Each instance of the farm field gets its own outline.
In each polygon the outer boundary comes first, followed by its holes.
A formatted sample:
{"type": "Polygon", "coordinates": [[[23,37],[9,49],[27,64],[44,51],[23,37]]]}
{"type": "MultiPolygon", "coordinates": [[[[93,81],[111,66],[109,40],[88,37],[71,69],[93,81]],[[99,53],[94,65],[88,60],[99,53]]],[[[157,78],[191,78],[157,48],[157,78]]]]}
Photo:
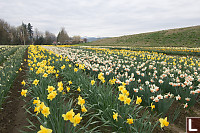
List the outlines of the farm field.
{"type": "MultiPolygon", "coordinates": [[[[8,47],[6,46],[0,47],[1,58],[0,62],[1,81],[0,79],[1,95],[0,104],[2,108],[0,112],[2,121],[6,122],[11,121],[15,121],[7,124],[1,122],[1,131],[8,132],[16,132],[19,130],[26,132],[42,132],[70,133],[75,132],[79,133],[84,132],[127,132],[185,132],[185,121],[186,117],[195,117],[200,116],[199,110],[200,108],[200,58],[197,56],[180,56],[163,54],[162,51],[174,51],[169,48],[157,48],[149,50],[145,49],[127,49],[100,47],[62,46],[38,46],[32,45],[27,48],[26,46],[8,47]],[[10,116],[5,113],[8,109],[12,110],[10,116]],[[10,123],[12,128],[8,129],[10,123]],[[16,113],[13,109],[21,113],[16,113]],[[21,123],[18,127],[16,123],[21,123]]],[[[198,53],[200,49],[176,49],[175,52],[180,51],[187,55],[187,52],[194,53],[198,53]]]]}
{"type": "Polygon", "coordinates": [[[191,47],[199,48],[200,40],[199,36],[200,34],[200,26],[198,25],[196,26],[195,26],[180,28],[164,30],[152,32],[142,33],[138,34],[128,35],[118,37],[114,37],[102,39],[86,44],[87,45],[94,46],[92,45],[101,46],[116,46],[140,47],[188,47],[193,48],[191,47]]]}

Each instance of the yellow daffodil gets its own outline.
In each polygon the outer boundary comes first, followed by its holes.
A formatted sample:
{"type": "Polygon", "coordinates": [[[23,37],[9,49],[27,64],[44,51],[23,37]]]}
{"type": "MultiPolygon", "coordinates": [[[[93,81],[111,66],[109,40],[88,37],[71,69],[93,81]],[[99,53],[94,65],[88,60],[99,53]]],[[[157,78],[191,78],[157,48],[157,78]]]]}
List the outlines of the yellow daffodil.
{"type": "Polygon", "coordinates": [[[118,113],[113,112],[113,119],[117,121],[118,121],[118,113]]]}
{"type": "Polygon", "coordinates": [[[125,89],[125,86],[118,86],[119,91],[121,91],[125,89]]]}
{"type": "Polygon", "coordinates": [[[41,112],[46,118],[47,118],[50,113],[49,109],[50,108],[45,106],[41,112]]]}
{"type": "Polygon", "coordinates": [[[126,104],[130,105],[131,99],[130,98],[126,98],[124,102],[124,104],[126,104]]]}
{"type": "Polygon", "coordinates": [[[124,101],[126,101],[124,100],[128,97],[127,96],[123,94],[119,94],[119,95],[118,99],[123,102],[124,101]]]}
{"type": "Polygon", "coordinates": [[[31,66],[30,70],[33,71],[33,68],[31,66]]]}
{"type": "Polygon", "coordinates": [[[50,99],[51,101],[56,97],[57,93],[56,91],[53,91],[49,94],[48,95],[47,99],[50,99]]]}
{"type": "Polygon", "coordinates": [[[73,111],[73,109],[71,109],[71,110],[66,113],[67,114],[62,114],[62,117],[65,118],[63,119],[67,121],[68,120],[72,121],[73,117],[75,114],[73,111]]]}
{"type": "Polygon", "coordinates": [[[140,104],[142,101],[141,97],[139,97],[137,96],[136,104],[140,105],[140,104]]]}
{"type": "Polygon", "coordinates": [[[126,86],[126,83],[122,82],[122,85],[125,86],[126,86]]]}
{"type": "Polygon", "coordinates": [[[40,101],[38,96],[36,101],[35,99],[33,102],[33,104],[40,104],[40,101]]]}
{"type": "Polygon", "coordinates": [[[64,91],[63,90],[63,87],[59,87],[58,90],[60,92],[64,91]]]}
{"type": "Polygon", "coordinates": [[[22,89],[21,94],[22,96],[26,97],[27,90],[22,89]]]}
{"type": "Polygon", "coordinates": [[[94,85],[95,83],[95,81],[93,80],[91,80],[91,85],[94,85]]]}
{"type": "Polygon", "coordinates": [[[61,67],[62,71],[65,67],[65,65],[64,65],[61,67]]]}
{"type": "Polygon", "coordinates": [[[116,79],[110,79],[109,82],[111,85],[115,84],[116,79]]]}
{"type": "Polygon", "coordinates": [[[38,105],[39,109],[39,110],[43,110],[43,109],[45,106],[44,102],[40,102],[42,103],[38,105]]]}
{"type": "Polygon", "coordinates": [[[52,133],[52,130],[44,127],[41,125],[40,128],[41,130],[36,133],[52,133]]]}
{"type": "Polygon", "coordinates": [[[164,118],[166,119],[160,118],[159,120],[161,125],[160,125],[162,129],[164,126],[168,126],[169,124],[168,120],[167,122],[167,117],[164,118]]]}
{"type": "Polygon", "coordinates": [[[152,102],[151,105],[151,109],[152,111],[155,107],[155,104],[154,106],[152,102]]]}
{"type": "Polygon", "coordinates": [[[37,85],[39,81],[40,80],[35,79],[32,84],[34,84],[36,87],[37,85]]]}
{"type": "Polygon", "coordinates": [[[125,94],[128,92],[126,89],[121,90],[122,93],[125,94]]]}
{"type": "Polygon", "coordinates": [[[76,114],[72,120],[73,125],[74,123],[74,127],[78,124],[79,124],[82,118],[81,116],[80,118],[80,113],[77,114],[77,116],[76,114]]]}
{"type": "Polygon", "coordinates": [[[98,79],[100,79],[103,75],[103,73],[99,73],[98,75],[98,79]]]}
{"type": "Polygon", "coordinates": [[[78,105],[82,105],[81,106],[86,103],[85,102],[85,101],[80,95],[78,98],[78,105]]]}
{"type": "Polygon", "coordinates": [[[77,72],[79,70],[76,68],[74,68],[74,72],[77,72]]]}
{"type": "Polygon", "coordinates": [[[87,110],[83,104],[81,107],[81,111],[83,112],[87,112],[87,110]]]}
{"type": "Polygon", "coordinates": [[[63,84],[61,80],[60,83],[59,81],[57,86],[59,87],[63,87],[63,84]]]}
{"type": "Polygon", "coordinates": [[[52,86],[48,86],[47,91],[48,89],[48,93],[50,93],[54,90],[56,89],[52,86]]]}
{"type": "Polygon", "coordinates": [[[70,87],[66,86],[67,92],[71,91],[70,90],[70,87]]]}
{"type": "Polygon", "coordinates": [[[46,73],[44,73],[43,76],[44,77],[46,78],[47,76],[48,78],[48,74],[46,73]]]}
{"type": "Polygon", "coordinates": [[[69,85],[73,84],[72,83],[71,79],[69,82],[68,80],[69,85]]]}
{"type": "Polygon", "coordinates": [[[80,93],[81,90],[79,86],[77,89],[77,91],[79,91],[80,93]]]}
{"type": "Polygon", "coordinates": [[[84,66],[85,68],[84,64],[82,65],[83,64],[79,64],[79,69],[80,69],[84,70],[84,66]]]}
{"type": "Polygon", "coordinates": [[[25,86],[26,82],[24,80],[20,83],[25,86]]]}
{"type": "Polygon", "coordinates": [[[36,106],[34,110],[34,112],[38,112],[36,114],[37,116],[39,112],[40,114],[40,107],[38,106],[36,106]]]}
{"type": "Polygon", "coordinates": [[[129,124],[133,124],[133,119],[131,118],[129,119],[127,119],[127,123],[129,124]]]}

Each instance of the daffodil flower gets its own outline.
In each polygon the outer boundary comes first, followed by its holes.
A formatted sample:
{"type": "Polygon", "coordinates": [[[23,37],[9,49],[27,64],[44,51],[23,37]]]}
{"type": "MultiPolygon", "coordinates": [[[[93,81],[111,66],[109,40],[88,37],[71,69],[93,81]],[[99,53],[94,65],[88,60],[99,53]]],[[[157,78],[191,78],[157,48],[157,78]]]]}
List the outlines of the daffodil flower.
{"type": "Polygon", "coordinates": [[[52,133],[52,130],[44,127],[41,125],[40,128],[41,130],[36,133],[52,133]]]}
{"type": "Polygon", "coordinates": [[[117,121],[118,121],[118,113],[113,112],[113,119],[117,121]]]}
{"type": "Polygon", "coordinates": [[[131,118],[129,119],[127,119],[127,123],[129,124],[133,124],[133,119],[131,118]]]}
{"type": "Polygon", "coordinates": [[[22,96],[26,97],[27,90],[22,89],[21,94],[22,96]]]}
{"type": "Polygon", "coordinates": [[[137,96],[136,104],[140,105],[140,104],[142,101],[141,97],[139,97],[137,96]]]}
{"type": "Polygon", "coordinates": [[[167,122],[167,117],[164,118],[166,119],[160,118],[159,120],[161,125],[160,125],[162,129],[164,126],[168,126],[169,124],[168,120],[167,122]]]}

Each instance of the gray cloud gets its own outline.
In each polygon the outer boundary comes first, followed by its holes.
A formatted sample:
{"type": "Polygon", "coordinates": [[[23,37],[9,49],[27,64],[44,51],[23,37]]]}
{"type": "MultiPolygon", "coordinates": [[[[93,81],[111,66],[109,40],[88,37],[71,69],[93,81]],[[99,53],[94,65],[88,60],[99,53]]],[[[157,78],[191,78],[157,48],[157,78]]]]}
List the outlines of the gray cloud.
{"type": "Polygon", "coordinates": [[[24,0],[0,0],[0,17],[12,25],[19,26],[22,22],[26,23],[30,23],[36,28],[42,31],[47,30],[56,34],[57,34],[61,27],[65,27],[65,28],[70,36],[76,35],[87,36],[117,36],[140,33],[143,32],[167,29],[186,26],[199,25],[200,19],[200,7],[199,9],[200,1],[198,0],[162,0],[164,1],[158,0],[98,0],[93,1],[89,0],[72,0],[74,1],[66,0],[57,0],[59,1],[51,0],[36,0],[32,1],[24,0]]]}

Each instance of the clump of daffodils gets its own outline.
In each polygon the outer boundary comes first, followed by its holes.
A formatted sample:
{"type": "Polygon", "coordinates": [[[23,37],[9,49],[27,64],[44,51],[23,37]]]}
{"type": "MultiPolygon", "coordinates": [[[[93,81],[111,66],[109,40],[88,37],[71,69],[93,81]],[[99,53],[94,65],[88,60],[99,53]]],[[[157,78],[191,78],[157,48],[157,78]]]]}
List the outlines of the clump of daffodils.
{"type": "Polygon", "coordinates": [[[98,75],[98,79],[103,83],[105,83],[105,79],[103,75],[105,75],[103,73],[99,73],[98,75]]]}
{"type": "Polygon", "coordinates": [[[52,86],[48,86],[48,88],[47,89],[49,94],[47,95],[47,99],[50,99],[51,101],[56,97],[57,93],[57,91],[53,91],[56,89],[52,86]]]}
{"type": "Polygon", "coordinates": [[[85,103],[85,99],[83,99],[80,95],[78,98],[78,105],[82,106],[81,107],[81,111],[83,112],[87,112],[87,110],[84,105],[85,103]]]}
{"type": "Polygon", "coordinates": [[[64,65],[61,67],[62,71],[65,67],[65,65],[64,65]]]}
{"type": "Polygon", "coordinates": [[[36,101],[35,99],[33,102],[34,105],[36,105],[34,111],[35,112],[37,112],[36,115],[41,112],[46,118],[47,118],[50,113],[50,108],[46,106],[45,105],[43,101],[42,103],[39,99],[39,98],[38,96],[36,101]]]}
{"type": "Polygon", "coordinates": [[[111,85],[115,84],[116,80],[115,78],[111,79],[110,78],[109,82],[111,85]]]}
{"type": "Polygon", "coordinates": [[[67,121],[68,119],[72,124],[73,122],[74,127],[78,124],[79,124],[82,118],[80,115],[80,113],[79,113],[75,115],[75,112],[74,114],[73,109],[71,109],[71,110],[66,113],[67,114],[62,114],[62,117],[65,118],[63,119],[67,121]]]}
{"type": "Polygon", "coordinates": [[[58,85],[58,89],[56,89],[60,92],[64,91],[63,90],[63,84],[61,80],[60,83],[59,81],[57,87],[58,85]]]}
{"type": "Polygon", "coordinates": [[[126,89],[124,85],[122,85],[118,87],[120,92],[122,93],[120,94],[119,95],[118,99],[123,102],[125,103],[123,104],[127,104],[130,105],[131,99],[127,96],[129,96],[129,93],[126,89]]]}

